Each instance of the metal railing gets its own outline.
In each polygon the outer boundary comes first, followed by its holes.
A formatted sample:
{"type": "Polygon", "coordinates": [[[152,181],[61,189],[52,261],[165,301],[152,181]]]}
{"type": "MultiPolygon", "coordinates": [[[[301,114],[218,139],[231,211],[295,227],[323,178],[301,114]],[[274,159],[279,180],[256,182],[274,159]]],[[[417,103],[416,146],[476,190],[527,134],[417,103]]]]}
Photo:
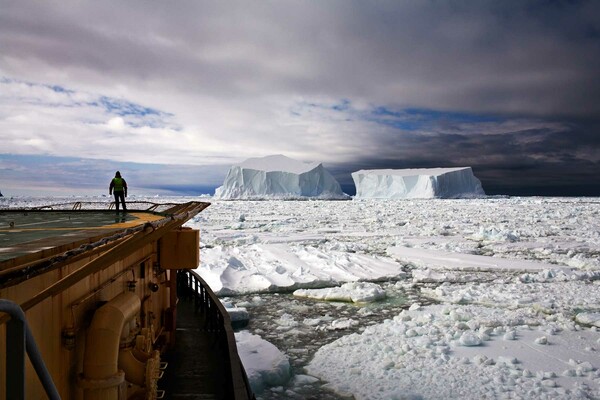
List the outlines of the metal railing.
{"type": "MultiPolygon", "coordinates": [[[[94,201],[78,201],[76,202],[71,202],[50,204],[25,208],[25,210],[55,210],[53,211],[64,210],[74,211],[81,210],[115,210],[115,202],[113,201],[102,202],[94,201]]],[[[147,201],[139,201],[135,200],[126,202],[129,211],[137,211],[160,212],[172,207],[180,205],[182,203],[158,203],[147,201]]]]}
{"type": "Polygon", "coordinates": [[[178,294],[183,297],[193,297],[195,310],[203,315],[205,323],[205,329],[213,333],[217,336],[221,349],[222,355],[228,368],[228,381],[231,382],[230,392],[228,398],[235,400],[239,400],[256,399],[253,394],[245,371],[238,354],[235,338],[229,315],[225,308],[218,298],[208,285],[196,272],[189,270],[179,270],[177,276],[178,294]]]}
{"type": "Polygon", "coordinates": [[[6,399],[25,399],[25,350],[40,380],[49,399],[54,400],[60,400],[60,396],[46,367],[32,334],[23,311],[20,306],[10,300],[0,299],[0,311],[9,314],[11,318],[6,324],[6,399]]]}

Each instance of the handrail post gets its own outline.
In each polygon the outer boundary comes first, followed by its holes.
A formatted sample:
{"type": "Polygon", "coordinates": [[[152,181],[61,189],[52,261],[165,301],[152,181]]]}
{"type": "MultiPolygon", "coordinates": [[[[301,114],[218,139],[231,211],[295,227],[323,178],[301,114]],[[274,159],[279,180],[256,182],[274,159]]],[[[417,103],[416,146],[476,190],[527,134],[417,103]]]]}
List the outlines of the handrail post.
{"type": "Polygon", "coordinates": [[[25,326],[24,321],[12,318],[6,323],[6,399],[25,399],[25,357],[26,343],[25,326]]]}
{"type": "Polygon", "coordinates": [[[200,306],[200,299],[198,295],[200,286],[198,281],[194,276],[194,281],[195,285],[194,290],[194,299],[195,311],[197,312],[200,306]]]}

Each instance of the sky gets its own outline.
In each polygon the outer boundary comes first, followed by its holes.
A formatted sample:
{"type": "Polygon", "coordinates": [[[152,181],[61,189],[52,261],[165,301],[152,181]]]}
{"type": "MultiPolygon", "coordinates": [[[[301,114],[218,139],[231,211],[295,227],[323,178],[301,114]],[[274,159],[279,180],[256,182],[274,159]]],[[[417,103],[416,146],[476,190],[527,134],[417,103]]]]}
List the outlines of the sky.
{"type": "Polygon", "coordinates": [[[248,158],[279,154],[304,161],[322,162],[338,179],[347,193],[355,193],[350,173],[361,169],[471,166],[488,194],[529,195],[600,195],[600,1],[510,1],[463,0],[365,1],[343,0],[312,1],[182,0],[174,2],[122,1],[62,1],[0,0],[0,190],[5,195],[65,195],[106,193],[115,170],[120,169],[133,194],[208,194],[221,184],[229,167],[248,158]]]}

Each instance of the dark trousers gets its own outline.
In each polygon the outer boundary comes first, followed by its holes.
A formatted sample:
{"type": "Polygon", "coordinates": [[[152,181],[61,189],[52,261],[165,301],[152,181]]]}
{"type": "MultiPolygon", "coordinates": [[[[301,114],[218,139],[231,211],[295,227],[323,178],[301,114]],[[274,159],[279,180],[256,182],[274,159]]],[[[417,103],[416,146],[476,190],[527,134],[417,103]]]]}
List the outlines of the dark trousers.
{"type": "Polygon", "coordinates": [[[124,191],[114,191],[115,204],[117,213],[119,210],[119,201],[120,201],[123,207],[123,211],[127,211],[127,207],[126,207],[124,191]]]}

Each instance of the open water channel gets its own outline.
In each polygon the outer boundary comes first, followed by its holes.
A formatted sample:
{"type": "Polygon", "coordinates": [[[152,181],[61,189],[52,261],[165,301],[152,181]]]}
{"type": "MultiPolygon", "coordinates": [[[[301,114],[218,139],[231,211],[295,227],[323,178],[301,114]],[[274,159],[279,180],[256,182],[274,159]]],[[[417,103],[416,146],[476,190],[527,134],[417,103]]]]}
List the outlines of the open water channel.
{"type": "Polygon", "coordinates": [[[414,303],[425,305],[432,304],[431,300],[421,297],[417,287],[411,288],[397,282],[384,282],[379,284],[386,290],[387,298],[381,301],[367,304],[323,301],[295,297],[290,293],[278,293],[242,295],[222,299],[246,308],[250,315],[250,322],[244,329],[267,340],[288,356],[292,372],[292,378],[286,386],[269,388],[257,395],[257,399],[267,400],[276,399],[320,399],[329,400],[348,399],[329,390],[325,382],[319,381],[311,383],[295,384],[294,376],[306,374],[304,369],[319,348],[345,335],[362,332],[367,326],[382,323],[385,319],[390,319],[414,303]]]}

